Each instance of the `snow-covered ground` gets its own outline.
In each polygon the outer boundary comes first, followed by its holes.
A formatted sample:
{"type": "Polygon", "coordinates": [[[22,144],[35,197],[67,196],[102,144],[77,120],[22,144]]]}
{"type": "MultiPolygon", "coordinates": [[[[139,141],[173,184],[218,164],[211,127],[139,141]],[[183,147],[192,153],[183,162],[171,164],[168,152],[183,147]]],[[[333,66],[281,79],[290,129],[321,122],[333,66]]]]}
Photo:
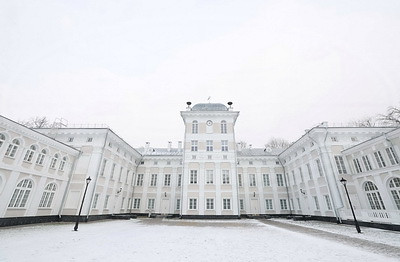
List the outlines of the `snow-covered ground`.
{"type": "Polygon", "coordinates": [[[338,225],[333,223],[318,221],[296,221],[285,219],[272,219],[272,221],[276,221],[282,223],[290,224],[310,228],[316,229],[331,233],[338,234],[350,237],[388,245],[394,246],[400,248],[400,232],[396,231],[391,231],[372,228],[360,226],[362,234],[357,233],[356,229],[354,225],[350,225],[342,224],[338,225]]]}
{"type": "Polygon", "coordinates": [[[187,220],[137,219],[119,221],[111,220],[87,223],[81,223],[78,232],[74,232],[72,223],[41,224],[19,227],[4,228],[0,229],[0,261],[282,261],[399,261],[394,257],[390,257],[340,243],[301,233],[293,232],[278,227],[267,225],[256,220],[225,220],[219,221],[187,220]]]}

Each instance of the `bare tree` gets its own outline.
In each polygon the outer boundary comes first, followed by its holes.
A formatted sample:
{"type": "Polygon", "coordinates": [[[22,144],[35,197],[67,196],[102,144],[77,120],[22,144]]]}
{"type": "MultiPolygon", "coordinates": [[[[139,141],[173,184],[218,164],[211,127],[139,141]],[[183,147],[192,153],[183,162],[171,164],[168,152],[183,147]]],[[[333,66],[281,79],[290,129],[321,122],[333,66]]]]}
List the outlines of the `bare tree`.
{"type": "Polygon", "coordinates": [[[51,125],[47,117],[43,116],[44,117],[40,117],[36,116],[37,117],[33,117],[28,120],[25,120],[19,121],[19,123],[29,128],[46,128],[51,127],[51,125]]]}
{"type": "Polygon", "coordinates": [[[379,123],[380,121],[383,125],[390,126],[400,126],[400,108],[398,107],[391,106],[387,109],[387,113],[385,114],[380,114],[378,117],[379,123]]]}
{"type": "Polygon", "coordinates": [[[274,138],[269,139],[267,143],[265,145],[266,148],[277,149],[284,149],[290,146],[291,143],[288,141],[282,138],[276,138],[272,137],[274,138]]]}
{"type": "Polygon", "coordinates": [[[373,127],[377,126],[378,122],[376,117],[366,117],[351,121],[348,124],[349,127],[373,127]]]}
{"type": "Polygon", "coordinates": [[[240,149],[244,149],[247,148],[247,142],[240,140],[242,141],[240,141],[237,143],[240,147],[240,149]]]}

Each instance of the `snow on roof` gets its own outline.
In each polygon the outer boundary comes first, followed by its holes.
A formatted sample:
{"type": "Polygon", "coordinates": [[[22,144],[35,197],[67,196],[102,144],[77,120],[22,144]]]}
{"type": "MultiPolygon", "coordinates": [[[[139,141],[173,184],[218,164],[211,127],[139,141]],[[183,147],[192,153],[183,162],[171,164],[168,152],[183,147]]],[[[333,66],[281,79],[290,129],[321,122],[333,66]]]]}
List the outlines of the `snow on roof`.
{"type": "Polygon", "coordinates": [[[147,156],[151,155],[156,156],[182,156],[182,150],[175,148],[167,149],[169,148],[149,148],[147,149],[143,147],[139,148],[136,148],[137,151],[143,155],[147,156]]]}

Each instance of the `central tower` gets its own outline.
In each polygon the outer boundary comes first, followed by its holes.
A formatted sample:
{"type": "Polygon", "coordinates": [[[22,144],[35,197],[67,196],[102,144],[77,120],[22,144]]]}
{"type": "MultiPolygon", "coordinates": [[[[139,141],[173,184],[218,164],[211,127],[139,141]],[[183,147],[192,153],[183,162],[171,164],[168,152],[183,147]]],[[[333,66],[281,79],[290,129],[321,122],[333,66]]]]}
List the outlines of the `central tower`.
{"type": "Polygon", "coordinates": [[[181,212],[181,216],[239,216],[238,197],[235,135],[234,128],[239,112],[232,110],[231,102],[228,103],[229,107],[218,103],[205,103],[197,104],[192,107],[190,101],[186,111],[180,111],[185,125],[184,149],[183,158],[182,204],[181,212]]]}

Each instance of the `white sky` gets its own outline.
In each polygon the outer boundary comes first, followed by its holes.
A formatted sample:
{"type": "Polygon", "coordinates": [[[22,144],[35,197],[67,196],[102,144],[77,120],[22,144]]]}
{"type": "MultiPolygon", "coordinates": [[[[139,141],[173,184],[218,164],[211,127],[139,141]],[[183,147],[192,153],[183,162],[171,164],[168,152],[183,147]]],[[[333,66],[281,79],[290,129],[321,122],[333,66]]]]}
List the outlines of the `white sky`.
{"type": "Polygon", "coordinates": [[[183,123],[178,111],[185,110],[186,102],[203,103],[210,95],[212,102],[233,102],[234,109],[241,112],[236,125],[236,139],[261,147],[271,137],[282,137],[292,141],[300,137],[305,130],[323,121],[334,123],[346,122],[366,116],[385,112],[389,105],[400,105],[400,1],[335,0],[329,1],[286,0],[274,1],[213,0],[157,1],[4,1],[0,2],[0,114],[15,120],[29,119],[34,116],[63,117],[71,123],[106,123],[118,134],[133,146],[142,146],[148,140],[152,146],[166,147],[168,141],[183,140],[183,123]]]}

